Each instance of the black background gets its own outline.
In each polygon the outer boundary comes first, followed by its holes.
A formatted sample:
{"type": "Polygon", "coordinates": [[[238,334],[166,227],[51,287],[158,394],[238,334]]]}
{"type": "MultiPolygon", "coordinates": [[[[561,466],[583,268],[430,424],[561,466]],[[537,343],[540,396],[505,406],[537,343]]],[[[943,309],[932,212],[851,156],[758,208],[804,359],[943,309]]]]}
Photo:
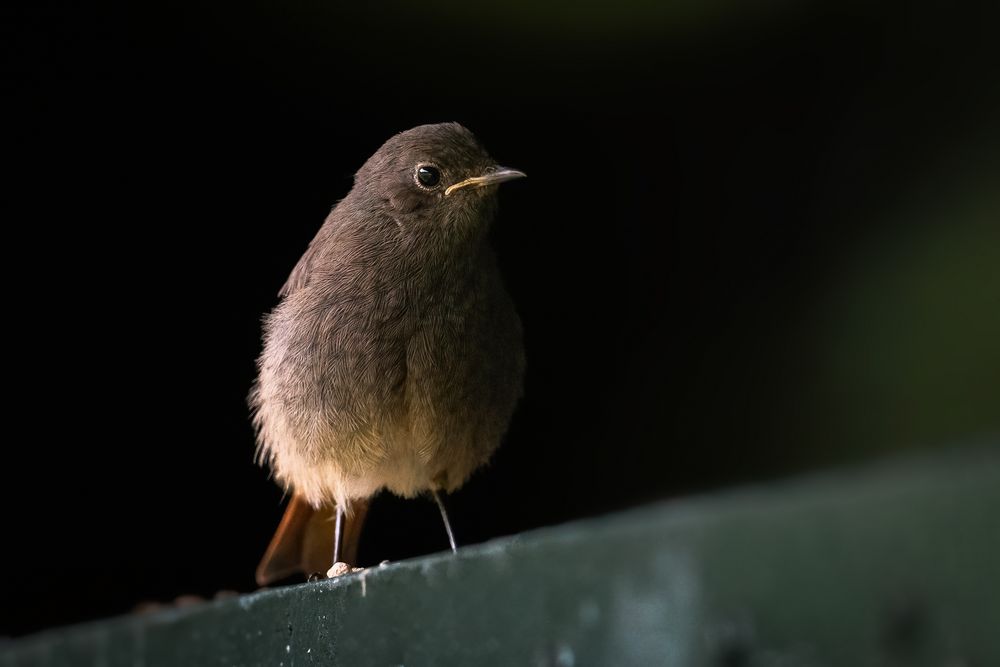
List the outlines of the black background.
{"type": "MultiPolygon", "coordinates": [[[[137,602],[252,588],[252,571],[281,515],[281,492],[255,464],[246,400],[259,347],[259,319],[330,208],[349,189],[353,172],[391,134],[425,122],[456,120],[473,129],[500,162],[526,170],[530,179],[503,186],[495,244],[526,327],[529,367],[526,396],[494,461],[448,501],[460,542],[469,543],[673,496],[987,435],[1000,427],[1000,201],[997,12],[970,6],[875,3],[643,3],[598,7],[565,4],[429,2],[345,8],[319,2],[213,2],[183,6],[43,4],[3,9],[7,127],[6,300],[3,633],[14,634],[130,610],[137,602]]],[[[382,496],[373,507],[361,553],[365,564],[441,550],[446,544],[433,504],[382,496]]]]}

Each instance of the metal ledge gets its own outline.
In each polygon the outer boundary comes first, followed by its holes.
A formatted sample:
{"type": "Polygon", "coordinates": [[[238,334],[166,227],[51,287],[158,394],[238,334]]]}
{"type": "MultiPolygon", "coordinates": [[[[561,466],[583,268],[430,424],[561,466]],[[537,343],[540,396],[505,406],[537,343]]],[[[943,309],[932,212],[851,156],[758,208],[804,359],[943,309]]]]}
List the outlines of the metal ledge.
{"type": "Polygon", "coordinates": [[[441,555],[386,566],[336,580],[278,589],[151,616],[123,618],[44,633],[3,645],[0,664],[14,666],[99,665],[104,667],[177,665],[362,666],[518,665],[572,667],[591,665],[709,665],[723,667],[774,665],[922,665],[949,666],[1000,665],[1000,447],[985,447],[658,505],[633,512],[558,527],[463,549],[457,556],[441,555]]]}

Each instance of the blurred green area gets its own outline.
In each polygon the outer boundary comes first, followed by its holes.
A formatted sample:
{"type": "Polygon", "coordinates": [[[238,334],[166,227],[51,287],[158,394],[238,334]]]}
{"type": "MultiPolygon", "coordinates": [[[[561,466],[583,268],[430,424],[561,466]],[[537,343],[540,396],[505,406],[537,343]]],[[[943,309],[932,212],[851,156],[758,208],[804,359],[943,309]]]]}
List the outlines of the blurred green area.
{"type": "Polygon", "coordinates": [[[933,448],[986,440],[1000,432],[1000,181],[990,173],[965,174],[961,169],[950,175],[939,173],[905,184],[895,206],[866,212],[849,243],[843,243],[813,270],[796,271],[802,283],[764,287],[729,318],[700,363],[697,382],[684,399],[694,406],[710,403],[718,407],[717,419],[707,420],[699,409],[681,428],[692,441],[706,443],[707,452],[693,461],[711,471],[717,455],[730,457],[728,465],[768,477],[778,473],[879,456],[900,450],[933,448]]]}
{"type": "Polygon", "coordinates": [[[811,318],[818,364],[812,396],[817,441],[830,448],[843,448],[850,452],[955,441],[1000,432],[1000,180],[979,188],[969,182],[942,192],[940,182],[925,183],[927,190],[936,189],[939,198],[932,207],[903,206],[891,223],[863,241],[849,257],[811,318]]]}

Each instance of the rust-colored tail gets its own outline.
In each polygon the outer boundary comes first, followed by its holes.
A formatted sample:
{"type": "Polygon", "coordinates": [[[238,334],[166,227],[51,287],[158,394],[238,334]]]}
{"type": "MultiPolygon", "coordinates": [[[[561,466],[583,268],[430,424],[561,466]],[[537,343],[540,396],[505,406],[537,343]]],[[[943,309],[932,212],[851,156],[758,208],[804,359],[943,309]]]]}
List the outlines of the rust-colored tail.
{"type": "MultiPolygon", "coordinates": [[[[335,523],[335,511],[334,507],[313,508],[302,496],[294,495],[289,502],[284,515],[256,571],[256,581],[259,586],[264,586],[299,572],[309,574],[315,572],[325,573],[332,565],[335,523]]],[[[361,531],[368,509],[368,501],[354,501],[352,505],[352,513],[345,518],[342,558],[345,562],[356,564],[357,554],[361,531]]]]}

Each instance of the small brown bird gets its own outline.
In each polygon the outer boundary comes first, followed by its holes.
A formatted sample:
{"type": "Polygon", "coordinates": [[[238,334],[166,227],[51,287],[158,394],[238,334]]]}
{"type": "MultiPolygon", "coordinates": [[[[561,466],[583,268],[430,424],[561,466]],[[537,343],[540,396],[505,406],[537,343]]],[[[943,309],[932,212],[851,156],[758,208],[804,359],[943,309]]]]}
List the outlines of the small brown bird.
{"type": "Polygon", "coordinates": [[[503,284],[486,234],[495,216],[497,184],[526,175],[497,165],[468,130],[455,123],[420,126],[390,138],[357,172],[351,192],[334,208],[279,293],[283,299],[264,322],[264,349],[258,361],[259,376],[250,397],[258,438],[258,456],[268,463],[279,483],[293,494],[283,519],[256,573],[260,586],[300,571],[324,571],[340,560],[353,562],[369,499],[383,488],[406,498],[429,491],[438,503],[453,550],[454,539],[438,492],[458,489],[499,445],[523,388],[524,355],[520,320],[503,284]]]}

